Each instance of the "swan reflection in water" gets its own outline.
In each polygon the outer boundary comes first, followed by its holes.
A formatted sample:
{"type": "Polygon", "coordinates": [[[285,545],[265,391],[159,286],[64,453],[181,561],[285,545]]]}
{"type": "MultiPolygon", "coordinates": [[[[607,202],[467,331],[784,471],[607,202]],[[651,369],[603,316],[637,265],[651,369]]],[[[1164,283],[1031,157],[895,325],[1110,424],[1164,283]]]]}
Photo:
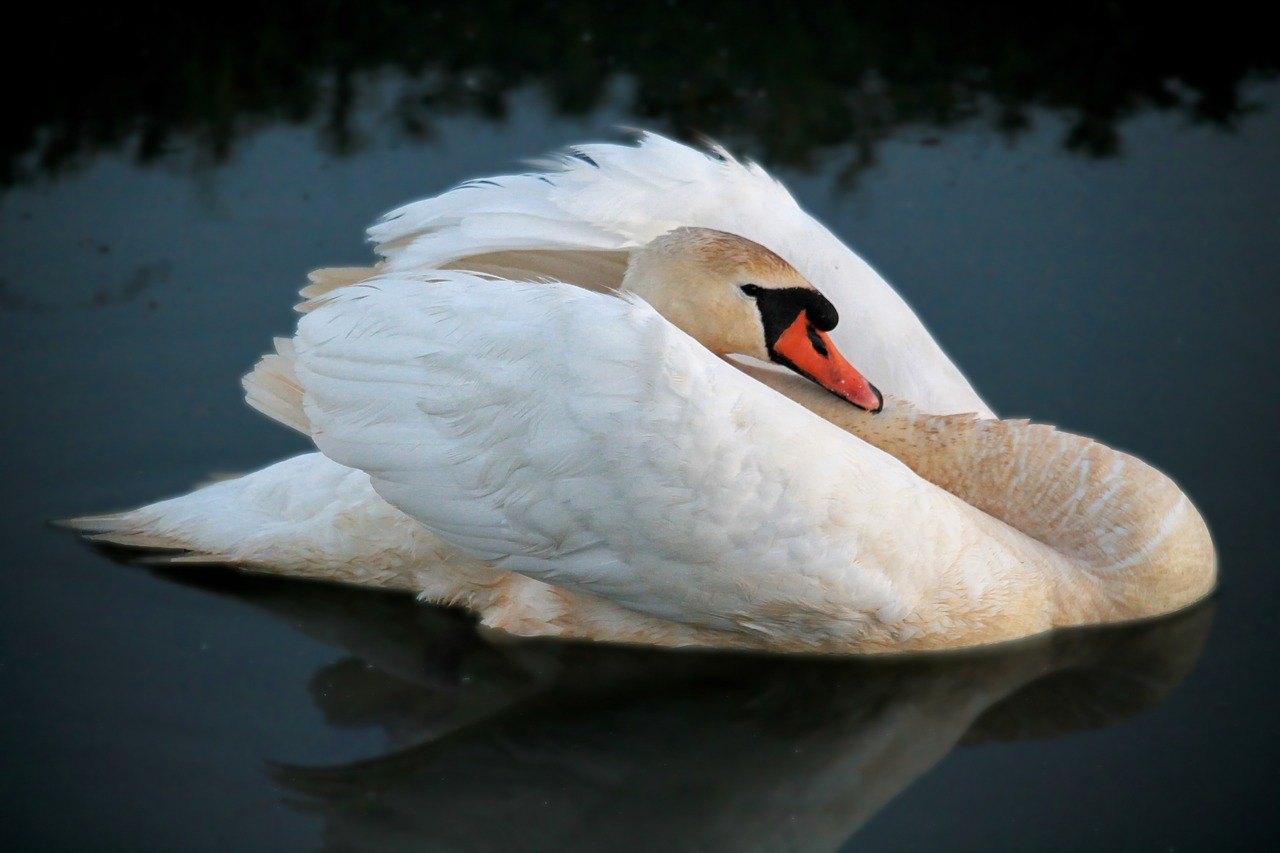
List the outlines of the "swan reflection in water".
{"type": "Polygon", "coordinates": [[[1213,613],[1209,603],[1152,622],[1060,632],[981,651],[889,659],[765,656],[725,652],[686,652],[588,643],[490,638],[459,612],[419,604],[408,595],[252,577],[165,572],[177,581],[216,589],[275,614],[314,638],[345,648],[351,655],[316,672],[310,691],[329,724],[342,728],[380,726],[388,738],[389,752],[369,760],[329,767],[271,764],[268,771],[296,808],[324,815],[326,846],[336,849],[545,850],[631,849],[641,838],[646,849],[834,849],[959,744],[1043,737],[1103,726],[1156,705],[1184,678],[1200,655],[1213,613]]]}

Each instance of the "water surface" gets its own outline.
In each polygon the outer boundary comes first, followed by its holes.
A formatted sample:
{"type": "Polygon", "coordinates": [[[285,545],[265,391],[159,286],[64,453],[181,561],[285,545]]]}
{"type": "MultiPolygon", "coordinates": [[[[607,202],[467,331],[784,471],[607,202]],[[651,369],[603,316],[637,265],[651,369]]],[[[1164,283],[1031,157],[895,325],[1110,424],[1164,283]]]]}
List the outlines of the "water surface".
{"type": "MultiPolygon", "coordinates": [[[[653,58],[693,23],[633,22],[630,41],[603,22],[563,15],[575,47],[512,56],[511,37],[478,14],[439,12],[436,25],[488,48],[430,53],[395,34],[380,55],[371,36],[337,13],[305,49],[274,38],[291,26],[270,14],[226,29],[259,34],[250,45],[220,41],[221,24],[183,45],[132,51],[58,97],[35,98],[6,142],[0,206],[0,350],[5,359],[0,647],[3,833],[21,849],[607,849],[1212,849],[1254,837],[1274,801],[1276,604],[1276,406],[1271,397],[1280,258],[1280,86],[1246,32],[1230,52],[1183,51],[1190,29],[1153,47],[1130,6],[1105,27],[1083,9],[1047,34],[1020,17],[966,40],[946,14],[905,22],[873,5],[820,31],[788,18],[774,58],[728,23],[710,29],[708,66],[653,58]],[[768,165],[814,213],[893,281],[997,411],[1053,423],[1135,453],[1173,475],[1202,510],[1218,543],[1224,585],[1210,605],[1148,626],[1071,634],[985,653],[897,662],[780,660],[491,641],[460,616],[385,594],[243,577],[223,570],[158,571],[119,562],[45,526],[46,519],[120,508],[182,491],[218,472],[251,470],[306,446],[241,403],[238,380],[270,341],[292,328],[294,292],[309,268],[367,262],[362,230],[383,210],[576,142],[621,138],[619,124],[711,133],[768,165]],[[813,57],[793,45],[787,26],[815,41],[813,57]]],[[[1208,42],[1232,27],[1227,13],[1201,24],[1208,42]]]]}

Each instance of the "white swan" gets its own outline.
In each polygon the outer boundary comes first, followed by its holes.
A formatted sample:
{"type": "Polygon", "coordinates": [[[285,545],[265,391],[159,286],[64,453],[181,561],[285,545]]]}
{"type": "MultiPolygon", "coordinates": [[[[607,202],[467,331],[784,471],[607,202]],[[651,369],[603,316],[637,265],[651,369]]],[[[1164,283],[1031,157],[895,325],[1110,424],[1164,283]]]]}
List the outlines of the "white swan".
{"type": "Polygon", "coordinates": [[[1210,592],[1216,571],[1212,545],[1201,517],[1172,482],[1137,459],[1050,428],[985,419],[990,413],[896,293],[757,168],[649,136],[638,146],[592,146],[565,160],[555,173],[480,181],[396,212],[371,232],[385,260],[374,270],[326,270],[314,276],[296,338],[282,341],[245,381],[251,405],[312,436],[321,451],[133,512],[76,520],[108,542],[192,551],[186,559],[221,560],[270,571],[417,589],[427,599],[469,605],[488,624],[511,632],[640,642],[839,652],[887,652],[959,647],[1006,640],[1061,626],[1150,616],[1186,606],[1210,592]],[[828,386],[720,358],[732,354],[779,362],[828,386]],[[840,354],[841,350],[887,393],[884,413],[868,414],[881,400],[840,354]]]}

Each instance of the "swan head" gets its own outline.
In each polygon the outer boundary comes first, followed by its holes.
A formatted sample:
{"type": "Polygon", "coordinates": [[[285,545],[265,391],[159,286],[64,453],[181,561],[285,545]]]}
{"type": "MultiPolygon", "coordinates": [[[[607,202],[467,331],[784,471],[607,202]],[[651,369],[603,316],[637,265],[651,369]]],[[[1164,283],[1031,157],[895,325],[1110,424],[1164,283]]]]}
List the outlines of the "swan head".
{"type": "Polygon", "coordinates": [[[682,227],[661,235],[633,254],[622,287],[642,297],[665,317],[719,356],[737,354],[780,364],[821,385],[834,394],[874,414],[883,407],[882,395],[837,350],[826,333],[839,322],[836,308],[789,263],[765,247],[738,235],[706,228],[682,227]]]}

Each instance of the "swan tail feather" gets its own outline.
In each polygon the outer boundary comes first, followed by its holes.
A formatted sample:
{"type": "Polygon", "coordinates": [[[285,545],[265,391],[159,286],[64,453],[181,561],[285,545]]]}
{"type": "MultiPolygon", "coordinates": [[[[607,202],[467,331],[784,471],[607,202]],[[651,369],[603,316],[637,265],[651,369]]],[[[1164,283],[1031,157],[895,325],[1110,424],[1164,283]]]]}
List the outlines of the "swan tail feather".
{"type": "MultiPolygon", "coordinates": [[[[264,354],[254,368],[242,381],[247,403],[253,408],[270,418],[305,435],[310,435],[310,425],[303,407],[303,389],[296,376],[294,366],[295,356],[292,339],[277,336],[274,340],[275,352],[264,354]]],[[[378,275],[379,267],[339,267],[316,269],[308,275],[308,284],[299,291],[304,301],[295,306],[300,313],[307,313],[325,302],[339,289],[366,281],[378,275]]]]}
{"type": "Polygon", "coordinates": [[[299,291],[299,295],[308,300],[324,295],[338,288],[364,281],[376,275],[378,271],[378,267],[335,267],[313,270],[308,276],[308,284],[299,291]]]}
{"type": "Polygon", "coordinates": [[[276,352],[263,355],[252,371],[243,378],[242,383],[248,404],[266,416],[305,435],[310,435],[310,424],[303,407],[304,391],[295,374],[294,365],[295,356],[292,339],[276,337],[275,342],[276,352]]]}
{"type": "Polygon", "coordinates": [[[141,550],[180,551],[185,547],[181,540],[141,526],[137,510],[118,513],[53,520],[52,525],[79,533],[86,540],[101,544],[141,550]]]}
{"type": "Polygon", "coordinates": [[[85,516],[56,522],[96,543],[150,552],[141,562],[229,564],[263,572],[405,589],[421,589],[413,568],[442,559],[444,544],[376,495],[365,473],[341,466],[318,453],[309,453],[238,478],[211,483],[188,494],[120,513],[85,516]]]}

